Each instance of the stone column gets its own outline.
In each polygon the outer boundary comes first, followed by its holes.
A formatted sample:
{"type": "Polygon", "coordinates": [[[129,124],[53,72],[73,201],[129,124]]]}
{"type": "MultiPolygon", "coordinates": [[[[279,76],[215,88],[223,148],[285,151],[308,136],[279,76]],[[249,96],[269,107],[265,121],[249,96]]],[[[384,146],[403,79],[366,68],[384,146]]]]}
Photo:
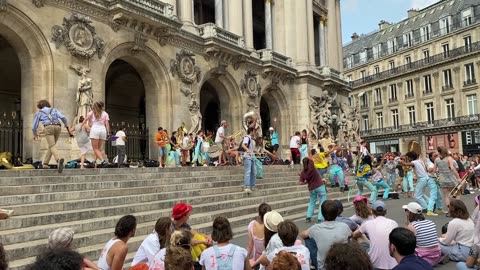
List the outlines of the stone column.
{"type": "Polygon", "coordinates": [[[271,0],[265,0],[265,35],[266,45],[266,49],[271,49],[273,48],[272,43],[273,38],[272,33],[272,13],[271,0]]]}
{"type": "Polygon", "coordinates": [[[309,60],[308,53],[308,49],[305,49],[305,44],[308,44],[308,35],[305,35],[305,29],[307,29],[307,20],[306,16],[307,10],[307,1],[295,1],[295,5],[296,9],[295,10],[296,16],[291,17],[295,17],[296,23],[295,31],[296,43],[296,61],[297,65],[304,65],[308,64],[309,60]]]}
{"type": "Polygon", "coordinates": [[[326,48],[325,41],[326,37],[325,28],[326,17],[322,16],[321,15],[319,22],[319,48],[320,62],[320,66],[325,66],[326,64],[326,48]]]}
{"type": "Polygon", "coordinates": [[[311,1],[307,1],[307,24],[308,44],[308,57],[310,64],[314,66],[315,64],[315,47],[314,49],[315,43],[314,41],[315,37],[314,33],[313,6],[313,2],[311,1]]]}
{"type": "Polygon", "coordinates": [[[185,24],[188,25],[193,25],[193,1],[191,0],[180,0],[179,3],[180,4],[178,8],[177,8],[180,21],[185,24]]]}
{"type": "Polygon", "coordinates": [[[342,37],[341,18],[340,0],[336,1],[336,20],[337,27],[336,31],[337,37],[337,42],[336,46],[337,50],[337,66],[338,66],[337,70],[339,71],[343,71],[343,56],[342,37]]]}
{"type": "Polygon", "coordinates": [[[275,34],[273,37],[273,50],[277,52],[286,55],[285,46],[285,19],[284,13],[285,5],[284,1],[278,1],[274,3],[274,7],[272,10],[272,29],[275,34]]]}
{"type": "Polygon", "coordinates": [[[233,33],[240,36],[243,36],[243,17],[238,14],[242,14],[243,8],[242,2],[238,0],[227,0],[228,9],[228,30],[233,33]]]}
{"type": "Polygon", "coordinates": [[[328,52],[327,65],[339,71],[338,62],[338,53],[337,46],[341,46],[341,44],[337,44],[338,40],[337,25],[337,21],[336,14],[337,16],[336,8],[336,4],[337,0],[328,0],[327,3],[328,14],[327,35],[327,43],[328,41],[327,48],[328,52]]]}
{"type": "Polygon", "coordinates": [[[253,22],[252,5],[252,1],[250,0],[243,0],[243,33],[245,40],[246,48],[252,50],[254,49],[253,44],[253,22]]]}
{"type": "Polygon", "coordinates": [[[223,0],[215,0],[215,24],[219,27],[223,28],[224,27],[223,20],[223,0]]]}
{"type": "Polygon", "coordinates": [[[296,31],[296,27],[297,19],[291,14],[295,14],[295,8],[296,4],[295,0],[285,0],[279,2],[283,2],[283,13],[279,16],[282,16],[283,20],[283,26],[282,24],[284,40],[285,55],[292,58],[293,62],[297,62],[296,57],[296,37],[295,33],[296,31]]]}

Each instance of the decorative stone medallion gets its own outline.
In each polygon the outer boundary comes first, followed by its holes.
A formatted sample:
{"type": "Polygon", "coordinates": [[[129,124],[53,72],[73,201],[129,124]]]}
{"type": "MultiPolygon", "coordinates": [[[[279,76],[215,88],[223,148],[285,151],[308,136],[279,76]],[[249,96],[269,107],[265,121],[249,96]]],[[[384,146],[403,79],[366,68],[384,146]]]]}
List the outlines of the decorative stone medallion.
{"type": "Polygon", "coordinates": [[[105,45],[104,41],[96,35],[95,29],[92,25],[92,20],[87,16],[75,13],[68,18],[65,16],[62,26],[56,25],[52,27],[52,41],[55,42],[57,49],[63,45],[64,45],[72,55],[83,58],[90,58],[95,54],[97,54],[99,59],[103,56],[105,45]]]}
{"type": "Polygon", "coordinates": [[[176,55],[176,59],[172,59],[170,63],[170,68],[173,76],[177,75],[184,83],[190,84],[197,80],[198,83],[201,78],[201,73],[200,69],[196,64],[194,58],[195,54],[187,50],[183,49],[178,53],[176,55]]]}
{"type": "Polygon", "coordinates": [[[259,95],[261,86],[258,82],[256,73],[252,71],[248,71],[244,74],[244,78],[241,80],[240,85],[241,89],[244,94],[246,93],[250,98],[255,98],[259,95]]]}

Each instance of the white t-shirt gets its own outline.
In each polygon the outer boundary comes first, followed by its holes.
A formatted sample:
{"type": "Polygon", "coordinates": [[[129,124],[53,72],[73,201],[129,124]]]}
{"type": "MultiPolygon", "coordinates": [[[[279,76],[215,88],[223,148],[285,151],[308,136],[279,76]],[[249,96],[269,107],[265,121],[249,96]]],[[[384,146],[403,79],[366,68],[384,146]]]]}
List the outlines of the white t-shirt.
{"type": "Polygon", "coordinates": [[[370,241],[370,249],[368,253],[374,268],[386,269],[390,269],[394,268],[397,264],[396,260],[391,257],[389,253],[389,235],[392,230],[398,227],[398,223],[396,221],[386,218],[382,216],[378,216],[372,220],[369,220],[362,224],[359,230],[364,234],[368,234],[370,241]]]}
{"type": "Polygon", "coordinates": [[[248,153],[245,151],[244,150],[243,156],[246,157],[252,157],[254,154],[254,140],[249,136],[251,135],[248,135],[243,138],[242,144],[245,144],[250,151],[250,153],[248,153]]]}
{"type": "Polygon", "coordinates": [[[300,137],[296,135],[294,137],[293,135],[290,141],[290,148],[298,148],[298,142],[300,141],[300,137]]]}
{"type": "Polygon", "coordinates": [[[183,148],[187,148],[188,147],[188,143],[190,139],[189,138],[188,136],[185,136],[182,141],[182,144],[183,148]]]}
{"type": "Polygon", "coordinates": [[[267,255],[267,258],[270,262],[271,263],[278,253],[283,250],[293,254],[296,257],[300,264],[302,270],[309,270],[310,268],[310,253],[308,249],[303,245],[293,245],[295,246],[276,248],[274,251],[267,255]]]}
{"type": "Polygon", "coordinates": [[[152,260],[155,255],[159,252],[160,248],[160,244],[158,234],[155,232],[153,232],[147,236],[142,243],[138,249],[138,250],[135,255],[133,260],[131,266],[134,266],[140,263],[145,263],[149,264],[152,260]]]}
{"type": "MultiPolygon", "coordinates": [[[[204,266],[206,270],[217,270],[217,264],[218,266],[217,258],[215,252],[214,247],[210,247],[203,251],[199,260],[200,265],[204,266]]],[[[243,270],[246,257],[247,257],[247,253],[246,249],[242,248],[243,247],[236,246],[232,258],[232,270],[243,270]]],[[[226,260],[231,249],[234,244],[229,244],[225,246],[218,247],[221,259],[226,260]]]]}
{"type": "Polygon", "coordinates": [[[222,126],[220,126],[217,131],[215,141],[215,143],[222,143],[224,140],[224,138],[220,137],[220,134],[225,135],[224,132],[224,127],[222,126]]]}
{"type": "Polygon", "coordinates": [[[164,248],[155,254],[155,255],[149,265],[149,270],[164,270],[165,268],[165,261],[166,249],[164,248]]]}
{"type": "Polygon", "coordinates": [[[120,130],[114,135],[119,138],[116,139],[116,143],[117,147],[119,145],[125,145],[125,140],[124,142],[123,137],[126,137],[126,135],[124,131],[122,130],[120,130]]]}

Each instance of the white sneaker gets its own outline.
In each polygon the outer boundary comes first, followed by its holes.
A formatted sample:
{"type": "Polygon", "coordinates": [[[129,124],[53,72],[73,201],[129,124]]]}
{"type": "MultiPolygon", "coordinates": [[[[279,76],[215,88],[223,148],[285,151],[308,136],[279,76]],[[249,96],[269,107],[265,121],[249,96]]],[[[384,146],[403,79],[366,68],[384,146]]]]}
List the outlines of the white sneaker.
{"type": "Polygon", "coordinates": [[[467,189],[471,191],[475,189],[471,187],[469,188],[467,189]]]}
{"type": "Polygon", "coordinates": [[[191,167],[196,167],[196,164],[192,164],[191,167]]]}
{"type": "Polygon", "coordinates": [[[252,190],[248,188],[246,188],[245,187],[244,192],[248,194],[252,193],[252,190]]]}
{"type": "Polygon", "coordinates": [[[208,164],[203,164],[204,167],[208,167],[208,164]]]}

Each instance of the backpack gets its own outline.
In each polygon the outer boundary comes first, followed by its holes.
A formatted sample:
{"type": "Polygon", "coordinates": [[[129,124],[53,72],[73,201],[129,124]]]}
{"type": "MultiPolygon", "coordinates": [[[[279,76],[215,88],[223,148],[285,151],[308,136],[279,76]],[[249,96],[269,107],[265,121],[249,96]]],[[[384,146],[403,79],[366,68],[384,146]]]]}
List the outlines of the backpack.
{"type": "MultiPolygon", "coordinates": [[[[237,151],[240,152],[245,152],[245,150],[242,146],[243,144],[243,140],[242,142],[239,146],[237,151]]],[[[249,138],[248,145],[247,143],[247,148],[251,147],[250,146],[251,141],[250,137],[246,136],[243,138],[247,137],[249,138]]]]}
{"type": "Polygon", "coordinates": [[[231,244],[233,245],[232,246],[229,251],[226,259],[223,259],[220,253],[219,249],[217,245],[214,245],[213,248],[215,252],[215,255],[217,263],[217,270],[231,270],[233,269],[232,265],[233,261],[233,255],[236,249],[236,245],[231,244]]]}

